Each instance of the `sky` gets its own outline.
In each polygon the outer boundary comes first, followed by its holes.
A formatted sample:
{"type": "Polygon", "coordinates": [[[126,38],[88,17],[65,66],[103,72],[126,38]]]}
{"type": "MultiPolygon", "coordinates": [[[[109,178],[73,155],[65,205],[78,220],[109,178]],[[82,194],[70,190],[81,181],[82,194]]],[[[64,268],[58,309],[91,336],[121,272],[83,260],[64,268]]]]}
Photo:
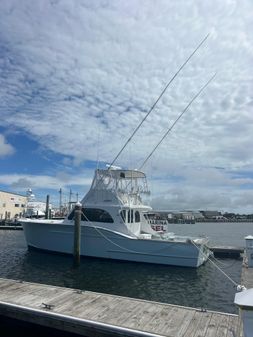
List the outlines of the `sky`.
{"type": "Polygon", "coordinates": [[[0,190],[24,194],[28,188],[32,189],[38,200],[46,200],[46,195],[50,194],[50,200],[55,206],[59,206],[59,189],[63,190],[63,200],[68,200],[70,189],[73,193],[72,200],[83,197],[89,188],[96,168],[105,168],[115,157],[162,92],[165,86],[208,33],[208,38],[176,77],[153,110],[116,161],[115,165],[131,169],[139,168],[145,159],[191,100],[212,76],[216,73],[215,77],[185,113],[142,169],[147,174],[151,195],[148,201],[155,209],[172,210],[218,210],[225,212],[253,213],[253,40],[253,2],[249,0],[187,0],[91,0],[37,0],[0,0],[0,190]]]}

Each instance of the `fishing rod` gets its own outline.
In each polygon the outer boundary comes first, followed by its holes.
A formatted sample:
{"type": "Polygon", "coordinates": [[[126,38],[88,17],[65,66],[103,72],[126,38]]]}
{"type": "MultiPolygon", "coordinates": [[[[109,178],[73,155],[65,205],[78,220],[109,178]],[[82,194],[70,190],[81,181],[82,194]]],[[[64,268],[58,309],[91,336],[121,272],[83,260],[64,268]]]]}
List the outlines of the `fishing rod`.
{"type": "Polygon", "coordinates": [[[167,89],[177,76],[180,72],[193,56],[197,51],[203,44],[207,39],[209,37],[210,33],[205,36],[205,37],[196,48],[190,55],[177,71],[166,85],[161,93],[150,109],[142,120],[133,132],[129,139],[126,141],[124,145],[108,167],[108,171],[115,162],[136,133],[139,129],[143,123],[147,118],[149,115],[153,110],[163,95],[167,89]]]}
{"type": "Polygon", "coordinates": [[[209,84],[214,78],[216,76],[216,72],[207,82],[199,91],[191,100],[183,110],[181,113],[164,135],[161,139],[148,156],[144,161],[140,167],[139,170],[141,170],[146,163],[150,158],[162,142],[167,136],[169,133],[174,127],[179,120],[181,118],[191,105],[203,91],[209,84]]]}

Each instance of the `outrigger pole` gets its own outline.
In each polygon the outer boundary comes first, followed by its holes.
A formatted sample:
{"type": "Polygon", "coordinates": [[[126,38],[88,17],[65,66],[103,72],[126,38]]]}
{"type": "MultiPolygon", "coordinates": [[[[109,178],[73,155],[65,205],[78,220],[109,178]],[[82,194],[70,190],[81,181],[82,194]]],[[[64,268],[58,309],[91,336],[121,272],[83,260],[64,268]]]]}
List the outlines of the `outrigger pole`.
{"type": "Polygon", "coordinates": [[[108,167],[108,171],[111,167],[115,162],[128,144],[139,129],[143,123],[147,118],[149,115],[153,110],[167,89],[180,72],[193,56],[202,45],[207,39],[208,38],[210,34],[207,34],[205,37],[192,53],[187,59],[181,66],[178,70],[170,80],[165,87],[157,99],[143,119],[133,132],[129,139],[126,142],[117,155],[108,167]]]}
{"type": "Polygon", "coordinates": [[[216,76],[216,72],[207,82],[199,91],[191,100],[183,110],[181,113],[164,135],[158,143],[151,152],[148,157],[147,157],[139,168],[140,171],[146,163],[150,158],[156,150],[158,147],[167,136],[179,120],[188,109],[191,105],[203,91],[209,84],[214,78],[216,76]]]}

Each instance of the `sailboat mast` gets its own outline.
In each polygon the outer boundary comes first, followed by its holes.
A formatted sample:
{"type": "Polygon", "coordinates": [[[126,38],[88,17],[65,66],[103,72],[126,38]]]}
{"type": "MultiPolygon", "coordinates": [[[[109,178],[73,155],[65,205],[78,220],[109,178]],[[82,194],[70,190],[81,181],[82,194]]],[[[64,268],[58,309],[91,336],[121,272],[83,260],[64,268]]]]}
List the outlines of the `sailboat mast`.
{"type": "Polygon", "coordinates": [[[166,91],[170,85],[189,61],[197,51],[203,44],[207,39],[209,36],[209,34],[208,33],[205,37],[196,48],[190,55],[186,60],[180,67],[170,80],[166,85],[161,93],[145,116],[133,132],[130,137],[125,143],[119,152],[113,160],[109,166],[108,164],[108,171],[111,167],[115,162],[136,133],[139,129],[143,123],[147,118],[153,110],[166,91]]]}

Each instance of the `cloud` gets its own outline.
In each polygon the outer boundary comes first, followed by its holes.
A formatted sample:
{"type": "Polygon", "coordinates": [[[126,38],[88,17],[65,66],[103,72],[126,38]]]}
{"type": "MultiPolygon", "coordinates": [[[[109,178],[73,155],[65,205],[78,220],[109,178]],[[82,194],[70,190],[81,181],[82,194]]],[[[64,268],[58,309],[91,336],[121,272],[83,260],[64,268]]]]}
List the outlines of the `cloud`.
{"type": "Polygon", "coordinates": [[[33,187],[34,182],[31,180],[26,179],[28,178],[19,178],[18,180],[14,181],[11,183],[11,187],[14,189],[27,189],[33,187]]]}
{"type": "Polygon", "coordinates": [[[151,194],[150,203],[155,209],[174,210],[191,210],[200,210],[211,209],[227,211],[234,211],[240,209],[241,212],[248,213],[252,212],[251,200],[253,196],[253,176],[251,172],[230,172],[223,169],[207,167],[203,168],[195,168],[183,167],[175,172],[173,166],[162,178],[159,174],[156,178],[153,176],[150,182],[151,194]]]}
{"type": "Polygon", "coordinates": [[[0,184],[9,185],[14,189],[21,191],[25,191],[29,188],[44,189],[49,189],[58,191],[61,186],[64,190],[70,187],[68,186],[73,186],[86,187],[86,189],[91,185],[92,175],[87,177],[83,177],[83,175],[77,175],[73,176],[66,181],[66,175],[62,176],[63,175],[53,176],[55,177],[49,176],[35,175],[13,174],[2,174],[0,177],[0,184]]]}
{"type": "Polygon", "coordinates": [[[7,143],[5,138],[4,136],[0,134],[0,158],[3,157],[7,156],[12,155],[15,151],[14,147],[10,144],[7,143]]]}
{"type": "MultiPolygon", "coordinates": [[[[163,97],[118,159],[116,164],[133,168],[139,167],[163,135],[196,93],[217,70],[217,76],[190,108],[158,149],[144,169],[149,171],[149,166],[155,166],[155,174],[161,179],[178,176],[182,178],[176,185],[185,201],[184,182],[194,184],[196,191],[192,188],[192,205],[197,203],[198,195],[208,203],[203,186],[205,181],[217,187],[226,202],[228,188],[235,187],[229,171],[253,169],[253,159],[250,150],[253,146],[253,96],[252,92],[253,80],[252,14],[253,6],[250,0],[238,1],[186,2],[166,0],[129,2],[77,1],[73,3],[66,1],[23,2],[12,0],[2,0],[0,4],[0,92],[1,100],[0,107],[1,125],[7,129],[14,128],[27,134],[38,142],[41,147],[67,157],[66,161],[75,166],[91,161],[111,162],[155,101],[167,83],[207,33],[211,33],[208,39],[168,89],[163,97]],[[207,167],[224,167],[225,171],[222,175],[215,170],[211,172],[207,167]]],[[[45,187],[60,183],[56,180],[47,180],[45,187]]],[[[235,197],[239,199],[241,184],[235,197]]],[[[0,137],[0,155],[3,147],[0,137]]]]}

